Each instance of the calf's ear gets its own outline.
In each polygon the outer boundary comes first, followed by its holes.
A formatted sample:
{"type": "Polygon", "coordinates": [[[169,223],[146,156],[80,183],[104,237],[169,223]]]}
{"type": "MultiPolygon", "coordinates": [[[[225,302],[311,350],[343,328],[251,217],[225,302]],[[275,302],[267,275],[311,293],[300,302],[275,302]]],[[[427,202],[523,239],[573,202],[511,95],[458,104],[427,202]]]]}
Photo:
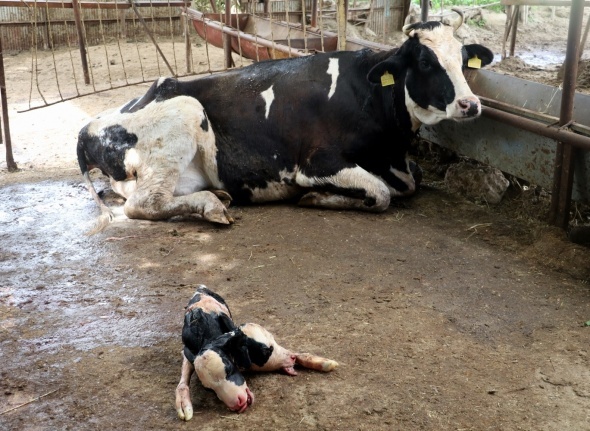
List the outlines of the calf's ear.
{"type": "Polygon", "coordinates": [[[469,60],[477,56],[481,61],[481,68],[489,64],[493,61],[494,55],[492,51],[484,46],[479,44],[472,44],[468,45],[463,45],[463,65],[466,66],[469,60]]]}
{"type": "Polygon", "coordinates": [[[394,80],[399,74],[401,57],[400,59],[398,56],[392,56],[387,59],[379,63],[372,68],[368,73],[367,78],[371,83],[378,84],[382,84],[382,77],[387,73],[393,75],[394,80]]]}
{"type": "Polygon", "coordinates": [[[229,316],[225,315],[226,314],[222,314],[218,316],[218,322],[223,333],[225,333],[233,331],[237,329],[237,328],[234,323],[229,316]]]}

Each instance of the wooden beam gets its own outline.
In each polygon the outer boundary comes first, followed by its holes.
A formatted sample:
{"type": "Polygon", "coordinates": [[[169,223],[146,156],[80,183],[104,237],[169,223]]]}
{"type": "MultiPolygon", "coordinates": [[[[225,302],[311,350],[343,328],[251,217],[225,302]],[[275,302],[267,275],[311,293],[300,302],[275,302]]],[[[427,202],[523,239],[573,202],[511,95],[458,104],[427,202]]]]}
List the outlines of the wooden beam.
{"type": "MultiPolygon", "coordinates": [[[[0,0],[0,7],[25,7],[48,8],[73,8],[71,0],[67,1],[55,0],[0,0]]],[[[132,7],[128,3],[118,2],[100,2],[80,1],[78,3],[80,8],[85,9],[127,9],[132,7]]],[[[136,7],[166,7],[170,6],[177,7],[184,7],[191,4],[189,1],[169,1],[155,0],[153,1],[138,1],[134,2],[136,7]]]]}

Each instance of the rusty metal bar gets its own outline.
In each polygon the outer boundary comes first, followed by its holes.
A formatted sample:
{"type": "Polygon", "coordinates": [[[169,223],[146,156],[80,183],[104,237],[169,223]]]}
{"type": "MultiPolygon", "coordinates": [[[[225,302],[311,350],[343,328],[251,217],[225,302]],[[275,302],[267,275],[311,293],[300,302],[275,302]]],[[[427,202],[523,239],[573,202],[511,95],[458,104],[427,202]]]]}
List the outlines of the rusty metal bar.
{"type": "Polygon", "coordinates": [[[509,125],[543,136],[553,139],[584,150],[590,150],[590,138],[582,135],[577,134],[561,128],[551,127],[533,120],[523,118],[517,115],[502,111],[491,107],[482,106],[482,115],[505,124],[509,125]]]}
{"type": "MultiPolygon", "coordinates": [[[[577,76],[579,52],[583,18],[584,6],[584,0],[573,0],[570,16],[566,54],[562,95],[559,126],[567,126],[573,119],[574,98],[577,76]]],[[[574,173],[575,148],[561,139],[557,145],[552,196],[549,219],[551,223],[562,228],[566,228],[569,222],[569,216],[574,173]]]]}
{"type": "Polygon", "coordinates": [[[311,20],[310,25],[311,27],[316,28],[317,26],[318,6],[318,0],[312,0],[311,20]]]}
{"type": "Polygon", "coordinates": [[[88,64],[87,60],[86,43],[80,13],[77,0],[72,0],[73,9],[77,32],[79,48],[81,57],[81,62],[83,70],[84,76],[84,81],[86,85],[90,85],[90,78],[88,64]]]}
{"type": "MultiPolygon", "coordinates": [[[[520,117],[534,120],[545,123],[546,126],[551,125],[558,124],[559,118],[554,116],[542,113],[532,110],[481,96],[478,96],[483,105],[491,108],[495,108],[504,112],[514,114],[520,117]]],[[[582,135],[590,137],[590,127],[583,124],[573,122],[569,128],[573,131],[582,135]]]]}
{"type": "MultiPolygon", "coordinates": [[[[3,56],[2,39],[2,35],[0,31],[0,94],[2,110],[2,120],[4,127],[4,142],[6,146],[6,160],[8,171],[13,172],[18,170],[18,167],[14,159],[12,151],[12,146],[9,123],[8,108],[6,89],[5,74],[3,56]]],[[[1,136],[1,129],[0,134],[1,136]]]]}
{"type": "Polygon", "coordinates": [[[197,18],[205,23],[207,27],[211,27],[217,29],[230,36],[239,37],[243,40],[268,48],[298,57],[309,55],[300,51],[300,50],[293,48],[290,49],[286,46],[269,41],[244,32],[238,31],[230,27],[223,25],[216,21],[202,17],[202,14],[191,9],[186,9],[187,16],[197,18]]]}

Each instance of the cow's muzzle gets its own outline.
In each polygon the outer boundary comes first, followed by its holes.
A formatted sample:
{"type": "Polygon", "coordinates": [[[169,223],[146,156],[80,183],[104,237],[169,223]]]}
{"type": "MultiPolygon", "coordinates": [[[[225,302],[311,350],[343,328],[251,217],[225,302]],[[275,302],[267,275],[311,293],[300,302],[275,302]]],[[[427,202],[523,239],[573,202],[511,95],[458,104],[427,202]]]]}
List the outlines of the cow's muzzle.
{"type": "Polygon", "coordinates": [[[477,97],[473,96],[469,96],[457,100],[457,107],[463,118],[473,118],[478,117],[481,113],[481,102],[477,97]]]}

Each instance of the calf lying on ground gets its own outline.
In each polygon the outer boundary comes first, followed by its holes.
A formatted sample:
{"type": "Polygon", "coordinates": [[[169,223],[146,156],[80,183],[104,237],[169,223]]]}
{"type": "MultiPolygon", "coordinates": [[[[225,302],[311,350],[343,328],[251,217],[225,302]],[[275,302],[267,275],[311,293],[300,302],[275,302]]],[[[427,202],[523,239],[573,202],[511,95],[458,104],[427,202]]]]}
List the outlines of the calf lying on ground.
{"type": "Polygon", "coordinates": [[[128,217],[152,220],[165,219],[178,215],[198,214],[209,221],[228,225],[233,221],[218,196],[224,199],[230,199],[228,193],[217,190],[213,193],[206,189],[221,189],[222,185],[218,179],[216,156],[215,139],[206,114],[201,105],[195,98],[182,96],[172,99],[152,102],[136,113],[122,112],[124,108],[105,115],[101,115],[87,124],[79,133],[77,152],[79,165],[90,193],[101,209],[101,216],[91,233],[96,233],[105,228],[113,217],[111,210],[104,204],[96,192],[89,176],[89,171],[96,167],[109,177],[113,190],[127,199],[123,209],[128,217]]]}
{"type": "Polygon", "coordinates": [[[260,325],[249,323],[236,327],[231,317],[231,313],[224,299],[201,284],[186,308],[182,337],[184,345],[181,378],[176,390],[176,409],[180,418],[187,421],[193,417],[193,411],[189,387],[191,376],[195,371],[203,386],[214,390],[218,397],[232,410],[240,413],[246,410],[254,401],[254,397],[246,383],[240,370],[267,371],[283,370],[290,375],[297,375],[293,365],[298,364],[304,367],[327,372],[333,370],[338,364],[334,361],[305,353],[294,353],[277,344],[272,334],[260,325]]]}

